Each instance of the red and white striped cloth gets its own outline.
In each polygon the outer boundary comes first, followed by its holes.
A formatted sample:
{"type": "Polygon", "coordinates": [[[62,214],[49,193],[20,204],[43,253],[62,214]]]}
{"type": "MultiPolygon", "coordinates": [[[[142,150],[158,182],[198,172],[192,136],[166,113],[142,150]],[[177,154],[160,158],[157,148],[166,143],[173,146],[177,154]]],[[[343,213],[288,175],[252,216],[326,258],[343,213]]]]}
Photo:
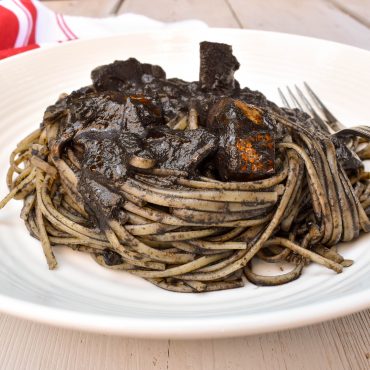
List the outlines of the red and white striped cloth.
{"type": "Polygon", "coordinates": [[[195,20],[172,23],[163,23],[140,15],[127,13],[116,17],[100,18],[94,18],[71,16],[66,16],[56,13],[49,9],[40,2],[36,0],[0,0],[0,60],[25,51],[58,43],[83,38],[90,38],[106,36],[115,34],[154,29],[167,28],[203,28],[207,25],[200,21],[195,20]]]}

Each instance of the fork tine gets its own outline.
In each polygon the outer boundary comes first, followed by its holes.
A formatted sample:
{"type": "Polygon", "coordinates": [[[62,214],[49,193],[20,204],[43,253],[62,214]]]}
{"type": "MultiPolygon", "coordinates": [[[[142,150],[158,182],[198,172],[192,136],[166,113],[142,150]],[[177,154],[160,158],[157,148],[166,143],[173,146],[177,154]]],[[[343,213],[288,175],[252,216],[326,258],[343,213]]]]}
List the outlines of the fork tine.
{"type": "Polygon", "coordinates": [[[292,92],[290,88],[288,87],[290,86],[287,86],[287,90],[291,99],[296,107],[303,111],[304,110],[302,106],[301,105],[298,100],[292,92]]]}
{"type": "Polygon", "coordinates": [[[287,108],[291,109],[291,107],[288,101],[280,88],[278,88],[278,92],[280,97],[282,101],[284,106],[287,108]]]}
{"type": "Polygon", "coordinates": [[[326,132],[330,132],[328,128],[328,126],[317,113],[315,109],[313,108],[311,104],[300,89],[299,89],[297,85],[295,85],[295,88],[300,98],[308,111],[314,119],[326,132]]]}
{"type": "Polygon", "coordinates": [[[308,84],[307,82],[303,82],[305,87],[312,99],[318,106],[323,112],[325,114],[326,118],[329,122],[336,122],[337,120],[335,117],[328,109],[314,92],[308,84]]]}
{"type": "Polygon", "coordinates": [[[323,112],[326,118],[329,122],[338,122],[338,120],[336,118],[328,109],[314,92],[308,84],[307,82],[303,82],[305,87],[312,99],[315,103],[323,112]]]}
{"type": "Polygon", "coordinates": [[[337,131],[341,129],[345,129],[345,126],[338,121],[337,119],[329,110],[314,92],[308,84],[307,82],[304,82],[304,85],[307,91],[312,99],[315,103],[321,110],[325,117],[328,123],[333,130],[337,131]]]}
{"type": "MultiPolygon", "coordinates": [[[[296,96],[288,86],[286,87],[288,94],[293,106],[297,108],[310,114],[316,123],[321,126],[324,130],[330,134],[347,128],[342,123],[338,121],[322,102],[306,82],[304,84],[306,90],[314,104],[312,104],[305,93],[295,85],[296,92],[296,96]],[[321,119],[321,115],[325,117],[321,119]]],[[[283,103],[287,108],[292,108],[291,104],[289,104],[288,100],[280,88],[278,88],[278,92],[283,103]]]]}

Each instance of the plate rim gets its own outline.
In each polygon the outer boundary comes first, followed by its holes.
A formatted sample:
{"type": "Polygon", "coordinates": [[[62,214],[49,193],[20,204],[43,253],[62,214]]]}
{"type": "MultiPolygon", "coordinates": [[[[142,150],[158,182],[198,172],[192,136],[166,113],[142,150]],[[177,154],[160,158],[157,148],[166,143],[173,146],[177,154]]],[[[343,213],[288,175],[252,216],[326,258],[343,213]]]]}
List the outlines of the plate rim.
{"type": "MultiPolygon", "coordinates": [[[[149,34],[164,34],[165,32],[169,34],[180,34],[185,32],[194,34],[199,31],[190,29],[188,30],[173,28],[175,29],[161,29],[137,31],[131,31],[121,32],[115,35],[106,35],[97,37],[69,40],[62,43],[58,43],[46,44],[39,48],[29,50],[0,60],[0,65],[10,63],[22,59],[26,59],[38,54],[42,54],[48,51],[48,50],[68,48],[81,43],[93,42],[95,40],[113,39],[122,37],[149,34]]],[[[292,33],[263,30],[253,29],[244,29],[225,27],[226,28],[218,27],[206,27],[201,30],[205,32],[205,37],[208,34],[225,33],[223,32],[232,33],[249,33],[264,34],[272,36],[276,36],[290,38],[296,38],[304,40],[330,44],[339,46],[349,48],[358,52],[363,52],[369,54],[370,50],[340,42],[317,37],[301,35],[292,33]]]]}
{"type": "Polygon", "coordinates": [[[305,307],[306,314],[303,321],[301,316],[302,312],[301,307],[269,313],[236,316],[232,318],[223,316],[221,326],[220,318],[182,319],[134,318],[130,317],[85,313],[47,306],[6,296],[0,294],[0,311],[20,318],[67,329],[80,330],[85,332],[107,334],[129,337],[157,339],[202,339],[246,336],[293,329],[332,320],[370,308],[370,288],[365,291],[354,293],[341,298],[337,298],[326,302],[310,304],[305,307]],[[273,321],[277,322],[272,328],[268,325],[273,321]]]}

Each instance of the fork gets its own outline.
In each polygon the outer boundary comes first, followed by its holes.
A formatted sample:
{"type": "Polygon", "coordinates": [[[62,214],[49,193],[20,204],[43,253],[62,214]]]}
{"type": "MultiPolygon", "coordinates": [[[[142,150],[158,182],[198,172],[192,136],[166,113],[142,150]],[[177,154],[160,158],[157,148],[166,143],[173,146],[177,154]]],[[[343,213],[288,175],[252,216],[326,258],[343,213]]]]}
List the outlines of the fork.
{"type": "Polygon", "coordinates": [[[291,105],[281,89],[278,87],[278,92],[285,107],[290,108],[297,108],[311,115],[311,116],[320,127],[327,132],[338,137],[343,137],[358,136],[370,138],[370,128],[366,126],[347,127],[338,120],[329,110],[322,101],[306,82],[304,82],[304,86],[309,96],[314,103],[316,108],[311,104],[308,98],[299,87],[295,84],[296,96],[288,86],[286,88],[292,104],[291,105]]]}

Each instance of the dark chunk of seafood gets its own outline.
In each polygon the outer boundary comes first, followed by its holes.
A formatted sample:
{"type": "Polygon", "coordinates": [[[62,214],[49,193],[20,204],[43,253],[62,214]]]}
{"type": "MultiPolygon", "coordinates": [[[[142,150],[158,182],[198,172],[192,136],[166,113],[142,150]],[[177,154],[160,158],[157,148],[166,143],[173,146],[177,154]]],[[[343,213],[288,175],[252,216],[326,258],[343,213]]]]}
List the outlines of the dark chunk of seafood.
{"type": "Polygon", "coordinates": [[[86,209],[93,215],[95,216],[100,225],[103,229],[106,227],[105,222],[109,219],[121,219],[122,207],[124,199],[122,196],[112,191],[112,190],[91,178],[82,174],[79,184],[79,192],[83,198],[86,209]]]}
{"type": "MultiPolygon", "coordinates": [[[[120,133],[115,130],[96,131],[92,129],[81,133],[75,137],[74,141],[75,143],[83,146],[84,150],[81,166],[86,176],[90,178],[100,179],[100,181],[113,183],[118,183],[122,181],[126,178],[128,171],[127,161],[129,157],[127,152],[119,140],[120,133]]],[[[133,142],[131,142],[131,147],[137,148],[137,138],[132,135],[130,136],[126,135],[126,140],[129,136],[133,142]]]]}
{"type": "Polygon", "coordinates": [[[275,149],[274,134],[267,123],[268,118],[261,110],[242,101],[229,98],[223,98],[210,110],[207,122],[207,127],[211,130],[215,130],[220,137],[219,146],[216,156],[219,174],[223,180],[242,180],[244,181],[263,178],[273,174],[275,170],[275,149]]]}
{"type": "Polygon", "coordinates": [[[99,91],[113,90],[114,91],[125,91],[132,85],[141,85],[149,83],[154,79],[165,79],[166,75],[164,71],[160,66],[143,63],[141,63],[134,58],[130,58],[125,61],[116,61],[110,64],[101,66],[94,69],[91,74],[94,87],[99,91]]]}
{"type": "Polygon", "coordinates": [[[145,136],[145,127],[149,125],[158,124],[162,124],[163,120],[161,108],[159,104],[154,99],[140,95],[135,96],[129,96],[127,99],[124,111],[123,120],[123,129],[141,136],[145,136]]]}
{"type": "Polygon", "coordinates": [[[363,168],[363,164],[361,160],[358,155],[346,146],[344,142],[345,138],[341,137],[332,136],[332,139],[336,148],[336,155],[338,160],[346,172],[356,173],[359,169],[363,168]]]}
{"type": "Polygon", "coordinates": [[[57,138],[58,145],[62,147],[67,142],[73,138],[78,132],[89,127],[93,126],[97,129],[103,130],[110,128],[119,129],[123,124],[124,113],[126,101],[126,98],[120,94],[114,92],[104,93],[98,93],[90,88],[86,88],[74,92],[68,96],[59,100],[53,105],[48,108],[44,116],[44,124],[51,125],[56,122],[59,127],[57,138]]]}
{"type": "Polygon", "coordinates": [[[221,92],[229,92],[235,89],[239,89],[239,85],[234,78],[234,72],[239,68],[240,64],[232,53],[232,47],[226,44],[207,42],[200,42],[200,70],[199,79],[202,90],[217,90],[221,92]]]}
{"type": "Polygon", "coordinates": [[[216,137],[205,129],[201,128],[195,130],[181,131],[172,130],[166,127],[154,128],[149,131],[146,145],[147,149],[152,153],[157,162],[157,166],[161,168],[181,170],[191,172],[195,171],[199,164],[208,156],[217,149],[217,141],[216,137]]]}

